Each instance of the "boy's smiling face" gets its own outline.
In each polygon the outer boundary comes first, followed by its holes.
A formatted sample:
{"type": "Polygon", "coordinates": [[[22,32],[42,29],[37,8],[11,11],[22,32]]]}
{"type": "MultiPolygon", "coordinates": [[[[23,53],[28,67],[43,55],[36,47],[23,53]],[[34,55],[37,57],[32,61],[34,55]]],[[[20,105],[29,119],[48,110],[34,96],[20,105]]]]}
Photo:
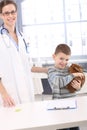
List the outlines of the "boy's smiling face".
{"type": "Polygon", "coordinates": [[[53,54],[53,58],[55,62],[55,67],[60,69],[64,69],[67,65],[71,55],[67,55],[61,52],[57,53],[59,54],[53,54]]]}

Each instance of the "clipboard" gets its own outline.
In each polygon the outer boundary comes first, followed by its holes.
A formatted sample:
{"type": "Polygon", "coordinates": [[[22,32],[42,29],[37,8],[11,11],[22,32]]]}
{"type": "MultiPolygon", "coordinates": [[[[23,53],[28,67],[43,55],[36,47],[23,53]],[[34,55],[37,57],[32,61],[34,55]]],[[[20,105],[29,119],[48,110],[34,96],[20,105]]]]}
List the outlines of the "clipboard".
{"type": "Polygon", "coordinates": [[[54,100],[50,101],[47,105],[47,110],[66,110],[73,109],[77,109],[77,101],[74,99],[57,99],[59,100],[54,100]]]}

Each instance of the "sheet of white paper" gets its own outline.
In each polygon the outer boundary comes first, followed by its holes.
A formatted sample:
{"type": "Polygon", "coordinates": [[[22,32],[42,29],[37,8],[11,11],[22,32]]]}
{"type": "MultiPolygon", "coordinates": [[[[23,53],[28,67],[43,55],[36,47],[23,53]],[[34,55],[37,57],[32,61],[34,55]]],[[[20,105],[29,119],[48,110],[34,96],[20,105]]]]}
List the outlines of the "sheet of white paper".
{"type": "Polygon", "coordinates": [[[74,99],[61,99],[57,100],[53,100],[47,104],[47,110],[56,110],[69,109],[76,109],[77,107],[77,101],[74,99]]]}

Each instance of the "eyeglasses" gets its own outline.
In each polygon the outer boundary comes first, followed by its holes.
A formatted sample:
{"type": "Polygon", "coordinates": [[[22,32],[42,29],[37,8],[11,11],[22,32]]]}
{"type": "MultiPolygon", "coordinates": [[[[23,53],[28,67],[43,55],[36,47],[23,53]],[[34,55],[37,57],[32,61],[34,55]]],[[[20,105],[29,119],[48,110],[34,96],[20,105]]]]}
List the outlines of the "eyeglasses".
{"type": "Polygon", "coordinates": [[[10,12],[7,12],[9,11],[2,13],[4,16],[9,16],[11,13],[11,15],[15,15],[16,14],[16,10],[13,10],[10,12]]]}

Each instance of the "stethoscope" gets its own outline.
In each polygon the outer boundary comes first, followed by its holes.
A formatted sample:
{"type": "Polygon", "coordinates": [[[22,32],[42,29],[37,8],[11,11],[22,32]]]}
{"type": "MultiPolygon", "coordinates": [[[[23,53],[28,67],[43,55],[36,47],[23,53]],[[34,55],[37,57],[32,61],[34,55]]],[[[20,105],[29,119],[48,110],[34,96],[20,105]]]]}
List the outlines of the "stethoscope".
{"type": "MultiPolygon", "coordinates": [[[[2,28],[1,28],[0,32],[3,37],[4,43],[5,41],[5,36],[4,38],[3,34],[8,34],[9,32],[4,26],[4,24],[2,24],[2,28]]],[[[18,31],[23,40],[25,47],[27,53],[29,53],[29,43],[26,43],[25,38],[24,40],[23,34],[19,31],[18,31]]],[[[8,46],[6,43],[6,47],[9,48],[10,48],[10,43],[8,46]]],[[[10,41],[10,40],[9,39],[9,41],[10,41]]]]}
{"type": "Polygon", "coordinates": [[[3,33],[5,32],[9,33],[9,32],[6,28],[2,27],[1,31],[1,35],[5,34],[3,33]]]}

